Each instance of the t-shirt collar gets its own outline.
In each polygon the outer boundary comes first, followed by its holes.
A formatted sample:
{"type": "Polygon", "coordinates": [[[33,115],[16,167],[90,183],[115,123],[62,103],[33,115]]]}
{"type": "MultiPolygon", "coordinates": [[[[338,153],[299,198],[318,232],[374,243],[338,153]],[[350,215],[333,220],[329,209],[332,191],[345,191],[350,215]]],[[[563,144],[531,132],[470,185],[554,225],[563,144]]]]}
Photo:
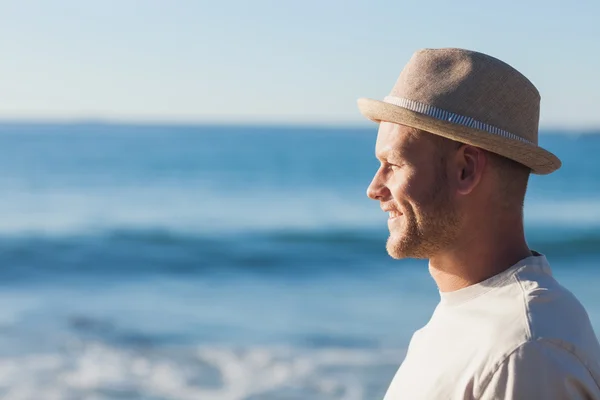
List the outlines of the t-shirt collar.
{"type": "Polygon", "coordinates": [[[523,259],[504,271],[481,282],[452,292],[440,292],[441,304],[454,305],[470,300],[483,294],[497,287],[503,286],[517,271],[526,268],[547,274],[552,275],[550,267],[545,256],[532,250],[533,255],[523,259]]]}

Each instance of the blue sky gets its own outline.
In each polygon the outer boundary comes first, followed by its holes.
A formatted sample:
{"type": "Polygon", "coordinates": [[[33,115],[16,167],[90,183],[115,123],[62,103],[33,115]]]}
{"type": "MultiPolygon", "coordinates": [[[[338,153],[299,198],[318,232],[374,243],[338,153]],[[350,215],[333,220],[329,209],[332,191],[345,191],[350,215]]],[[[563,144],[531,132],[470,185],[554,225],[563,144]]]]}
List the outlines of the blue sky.
{"type": "Polygon", "coordinates": [[[511,64],[528,76],[542,93],[542,126],[547,127],[582,128],[600,127],[600,3],[596,0],[560,1],[377,1],[278,0],[154,1],[21,0],[0,2],[0,119],[91,119],[153,122],[246,122],[356,124],[365,123],[356,108],[356,97],[383,98],[414,51],[420,48],[461,47],[486,52],[511,64]]]}

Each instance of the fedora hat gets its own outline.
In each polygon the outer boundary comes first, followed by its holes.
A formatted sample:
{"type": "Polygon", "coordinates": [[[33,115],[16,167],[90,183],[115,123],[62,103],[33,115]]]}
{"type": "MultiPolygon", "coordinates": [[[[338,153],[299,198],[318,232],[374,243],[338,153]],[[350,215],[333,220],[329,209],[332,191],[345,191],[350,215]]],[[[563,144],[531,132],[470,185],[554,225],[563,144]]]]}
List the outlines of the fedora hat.
{"type": "Polygon", "coordinates": [[[538,146],[538,132],[540,95],[534,85],[522,74],[507,64],[493,57],[477,52],[461,49],[423,49],[415,53],[403,70],[389,95],[381,101],[365,98],[358,99],[359,109],[364,116],[376,122],[386,121],[412,127],[493,152],[527,166],[536,174],[548,174],[560,168],[561,162],[554,154],[538,146]]]}

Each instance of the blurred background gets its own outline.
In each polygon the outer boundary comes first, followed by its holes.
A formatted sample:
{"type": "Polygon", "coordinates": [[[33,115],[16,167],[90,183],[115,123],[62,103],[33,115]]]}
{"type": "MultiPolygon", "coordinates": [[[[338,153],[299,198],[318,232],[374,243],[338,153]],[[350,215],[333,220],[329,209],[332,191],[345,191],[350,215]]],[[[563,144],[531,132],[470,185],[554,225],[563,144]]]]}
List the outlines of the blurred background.
{"type": "Polygon", "coordinates": [[[440,296],[423,260],[392,261],[385,253],[386,217],[364,192],[378,164],[374,157],[376,126],[363,120],[356,108],[356,97],[383,98],[414,51],[424,47],[462,47],[493,54],[525,73],[542,92],[541,144],[562,158],[564,167],[552,175],[532,178],[524,212],[530,247],[546,254],[558,279],[578,296],[588,310],[595,329],[600,332],[600,162],[600,78],[600,4],[593,1],[415,2],[393,1],[113,1],[0,1],[0,395],[1,399],[272,400],[281,399],[356,400],[381,398],[403,357],[412,332],[426,323],[440,296]]]}

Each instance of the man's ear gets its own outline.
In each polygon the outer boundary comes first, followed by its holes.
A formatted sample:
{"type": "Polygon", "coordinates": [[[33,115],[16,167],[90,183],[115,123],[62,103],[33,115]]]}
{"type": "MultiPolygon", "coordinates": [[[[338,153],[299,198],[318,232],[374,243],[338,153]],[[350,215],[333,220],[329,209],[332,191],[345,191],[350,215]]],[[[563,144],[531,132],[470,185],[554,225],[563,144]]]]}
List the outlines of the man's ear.
{"type": "Polygon", "coordinates": [[[455,172],[457,175],[455,177],[457,185],[457,191],[461,194],[465,195],[471,193],[481,180],[485,167],[488,161],[485,150],[471,145],[462,145],[455,154],[455,172]]]}

